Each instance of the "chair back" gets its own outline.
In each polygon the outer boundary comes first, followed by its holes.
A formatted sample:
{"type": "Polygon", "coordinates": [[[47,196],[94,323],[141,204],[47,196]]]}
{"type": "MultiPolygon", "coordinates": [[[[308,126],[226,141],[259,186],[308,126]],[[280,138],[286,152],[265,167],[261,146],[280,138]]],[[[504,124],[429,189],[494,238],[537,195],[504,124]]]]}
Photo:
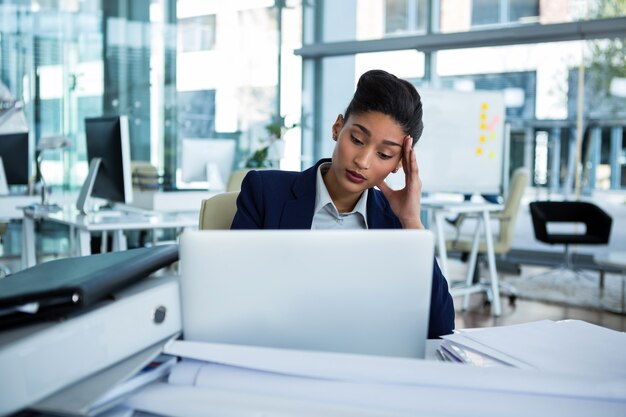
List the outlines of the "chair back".
{"type": "MultiPolygon", "coordinates": [[[[523,168],[517,168],[513,174],[511,180],[508,194],[502,211],[492,213],[491,218],[499,221],[499,231],[498,238],[494,240],[494,252],[498,254],[503,254],[508,252],[511,248],[517,219],[521,203],[528,180],[529,174],[527,169],[523,168]]],[[[457,226],[457,238],[446,242],[448,250],[454,251],[469,252],[472,247],[472,238],[469,236],[461,236],[458,234],[459,226],[457,226]]],[[[487,251],[486,246],[486,242],[483,236],[479,243],[479,252],[484,253],[487,251]]]]}
{"type": "Polygon", "coordinates": [[[241,185],[244,178],[251,169],[242,169],[234,171],[230,174],[226,188],[227,192],[237,191],[241,191],[241,185]]]}
{"type": "Polygon", "coordinates": [[[218,194],[208,199],[203,200],[202,203],[199,218],[199,230],[226,230],[230,229],[231,224],[237,210],[236,201],[240,191],[234,191],[218,194]]]}
{"type": "Polygon", "coordinates": [[[609,242],[612,223],[612,217],[599,207],[593,203],[577,201],[535,201],[529,205],[536,240],[551,244],[605,244],[609,242]],[[548,223],[585,223],[586,229],[584,233],[549,233],[547,227],[548,223]]]}
{"type": "Polygon", "coordinates": [[[515,227],[521,203],[527,183],[528,183],[529,173],[526,168],[517,168],[513,173],[510,183],[508,195],[504,204],[504,209],[499,215],[500,221],[498,245],[502,247],[502,252],[508,251],[511,247],[515,231],[515,227]]]}

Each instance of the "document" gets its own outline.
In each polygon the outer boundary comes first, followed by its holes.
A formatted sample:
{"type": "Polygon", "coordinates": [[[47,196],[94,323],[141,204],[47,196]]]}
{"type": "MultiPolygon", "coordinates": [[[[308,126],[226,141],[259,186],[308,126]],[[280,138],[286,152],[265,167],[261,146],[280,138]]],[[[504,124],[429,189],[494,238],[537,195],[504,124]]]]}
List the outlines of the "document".
{"type": "Polygon", "coordinates": [[[310,415],[350,416],[355,415],[414,415],[419,412],[429,415],[465,415],[468,411],[485,416],[499,416],[503,414],[519,416],[552,414],[555,406],[568,415],[619,415],[626,412],[626,380],[618,378],[576,378],[566,375],[507,367],[481,368],[457,364],[406,359],[216,344],[173,340],[164,348],[165,353],[184,357],[183,361],[175,365],[167,383],[153,384],[128,399],[125,406],[146,412],[176,416],[214,415],[249,416],[262,414],[267,416],[310,415]]]}
{"type": "Polygon", "coordinates": [[[626,379],[626,333],[618,332],[578,320],[568,320],[556,322],[547,320],[523,324],[479,329],[474,331],[460,331],[456,334],[444,338],[520,368],[533,369],[548,372],[589,376],[594,375],[626,379]]]}

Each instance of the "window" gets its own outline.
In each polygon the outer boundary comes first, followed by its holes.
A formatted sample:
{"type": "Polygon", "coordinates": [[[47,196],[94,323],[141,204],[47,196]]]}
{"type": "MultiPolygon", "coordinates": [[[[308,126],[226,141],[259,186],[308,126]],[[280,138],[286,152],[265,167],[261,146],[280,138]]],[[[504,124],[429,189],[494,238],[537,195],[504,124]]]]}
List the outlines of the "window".
{"type": "Polygon", "coordinates": [[[215,45],[216,19],[216,15],[209,15],[178,19],[178,52],[187,52],[204,51],[213,49],[215,45]]]}
{"type": "Polygon", "coordinates": [[[472,26],[512,23],[522,23],[526,21],[535,21],[539,15],[539,4],[537,0],[473,0],[472,4],[471,19],[472,26]]]}
{"type": "Polygon", "coordinates": [[[385,3],[385,34],[393,34],[409,32],[413,33],[425,31],[426,27],[427,5],[425,0],[387,0],[385,3]]]}

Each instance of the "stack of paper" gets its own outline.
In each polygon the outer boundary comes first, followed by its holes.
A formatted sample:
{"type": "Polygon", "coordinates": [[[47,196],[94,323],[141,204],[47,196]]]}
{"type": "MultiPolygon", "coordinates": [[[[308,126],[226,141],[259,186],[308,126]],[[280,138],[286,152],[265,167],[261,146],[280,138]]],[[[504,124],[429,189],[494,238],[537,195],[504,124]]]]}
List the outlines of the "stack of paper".
{"type": "Polygon", "coordinates": [[[312,352],[179,341],[175,341],[165,346],[165,353],[186,358],[174,367],[167,383],[152,384],[133,396],[124,404],[130,408],[159,415],[176,416],[250,416],[254,415],[275,416],[358,416],[453,415],[509,416],[552,415],[586,416],[591,415],[626,415],[626,378],[594,375],[583,378],[574,378],[569,374],[517,369],[510,366],[483,368],[431,361],[319,352],[312,352]]]}
{"type": "Polygon", "coordinates": [[[31,406],[35,410],[56,415],[97,416],[104,417],[104,413],[117,407],[131,393],[154,381],[164,378],[176,362],[176,358],[168,355],[160,355],[159,353],[162,349],[162,342],[132,356],[125,360],[71,386],[31,406]]]}
{"type": "Polygon", "coordinates": [[[587,376],[595,375],[626,379],[626,334],[577,320],[553,321],[546,320],[509,326],[457,331],[454,335],[444,336],[445,341],[441,347],[460,361],[474,364],[495,363],[510,365],[518,368],[587,376]]]}

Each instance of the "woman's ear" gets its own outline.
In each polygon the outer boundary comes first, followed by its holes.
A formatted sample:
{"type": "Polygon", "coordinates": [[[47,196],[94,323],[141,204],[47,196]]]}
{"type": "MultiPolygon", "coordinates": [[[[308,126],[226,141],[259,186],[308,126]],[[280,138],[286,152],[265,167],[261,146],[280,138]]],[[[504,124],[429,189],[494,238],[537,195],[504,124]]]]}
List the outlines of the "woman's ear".
{"type": "Polygon", "coordinates": [[[339,114],[335,122],[332,127],[332,137],[334,141],[336,141],[338,137],[340,131],[344,124],[344,119],[342,114],[339,114]]]}

